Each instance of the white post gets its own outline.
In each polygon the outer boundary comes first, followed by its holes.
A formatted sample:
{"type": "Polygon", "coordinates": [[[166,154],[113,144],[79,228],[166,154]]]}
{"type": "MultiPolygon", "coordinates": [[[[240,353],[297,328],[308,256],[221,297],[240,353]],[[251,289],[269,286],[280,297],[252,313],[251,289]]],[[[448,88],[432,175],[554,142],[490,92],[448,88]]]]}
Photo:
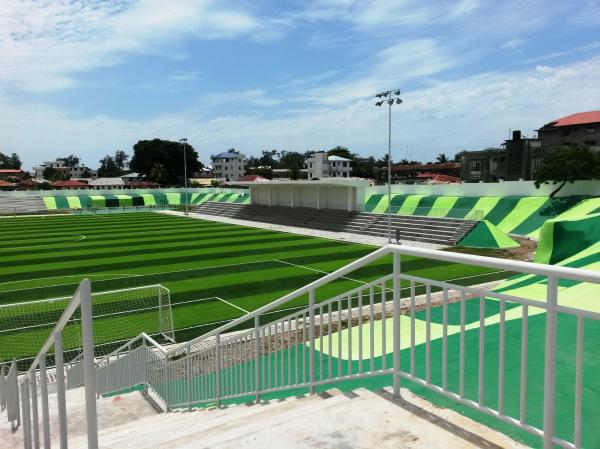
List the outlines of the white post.
{"type": "Polygon", "coordinates": [[[317,210],[320,210],[320,187],[318,184],[316,187],[316,206],[317,210]]]}
{"type": "Polygon", "coordinates": [[[268,205],[271,206],[272,206],[272,186],[268,186],[268,205]]]}
{"type": "Polygon", "coordinates": [[[91,289],[91,283],[89,279],[85,279],[81,282],[79,290],[82,330],[83,352],[83,360],[86,414],[87,435],[88,449],[98,449],[98,444],[97,410],[96,407],[96,372],[94,360],[94,347],[93,324],[91,289]]]}
{"type": "Polygon", "coordinates": [[[67,428],[67,421],[66,406],[65,391],[64,370],[63,351],[62,336],[60,332],[56,332],[54,335],[56,384],[57,384],[57,397],[58,419],[59,427],[60,449],[67,449],[68,445],[67,428]]]}
{"type": "Polygon", "coordinates": [[[39,423],[37,390],[36,367],[32,367],[31,375],[30,379],[31,401],[32,421],[33,445],[34,449],[39,449],[40,445],[39,434],[39,423]]]}
{"type": "Polygon", "coordinates": [[[347,211],[350,212],[352,211],[352,203],[351,199],[352,195],[351,196],[352,191],[352,187],[348,187],[347,190],[347,211]]]}
{"type": "Polygon", "coordinates": [[[291,198],[291,207],[294,208],[294,187],[292,186],[290,186],[291,198]]]}
{"type": "Polygon", "coordinates": [[[23,429],[24,449],[31,449],[32,445],[31,436],[31,421],[29,395],[30,390],[29,381],[25,380],[21,385],[22,412],[23,416],[23,429]]]}
{"type": "Polygon", "coordinates": [[[555,434],[555,378],[556,374],[555,370],[556,356],[556,325],[557,315],[556,308],[558,297],[558,287],[557,278],[548,276],[547,289],[546,331],[545,338],[545,361],[544,384],[544,406],[543,429],[543,445],[544,449],[553,449],[554,445],[552,441],[555,434]]]}
{"type": "Polygon", "coordinates": [[[220,334],[217,334],[215,338],[216,338],[216,367],[215,371],[216,377],[215,387],[216,391],[216,407],[220,409],[220,367],[221,363],[220,346],[220,334]]]}
{"type": "Polygon", "coordinates": [[[309,292],[309,330],[310,348],[309,363],[310,385],[310,394],[314,395],[316,391],[315,382],[315,309],[315,292],[312,288],[309,292]]]}
{"type": "Polygon", "coordinates": [[[260,318],[257,314],[255,317],[254,329],[255,337],[255,375],[256,397],[256,403],[259,404],[260,402],[260,392],[261,388],[260,377],[261,370],[260,347],[260,318]]]}
{"type": "Polygon", "coordinates": [[[400,397],[400,373],[401,369],[400,364],[400,351],[401,349],[400,340],[400,272],[401,266],[399,253],[394,253],[393,256],[393,393],[394,397],[400,397]]]}
{"type": "Polygon", "coordinates": [[[39,363],[40,375],[40,382],[42,417],[43,443],[45,449],[50,449],[50,437],[49,414],[48,394],[47,385],[46,360],[46,355],[44,354],[40,359],[39,363]]]}

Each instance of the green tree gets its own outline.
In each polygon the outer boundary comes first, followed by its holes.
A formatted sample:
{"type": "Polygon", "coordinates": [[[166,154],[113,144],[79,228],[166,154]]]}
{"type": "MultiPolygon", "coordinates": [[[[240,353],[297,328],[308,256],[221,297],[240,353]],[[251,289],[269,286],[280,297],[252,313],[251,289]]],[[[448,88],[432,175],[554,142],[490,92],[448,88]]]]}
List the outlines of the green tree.
{"type": "Polygon", "coordinates": [[[125,152],[121,150],[117,150],[114,156],[114,160],[116,164],[121,172],[122,174],[125,170],[125,167],[127,162],[129,159],[129,155],[125,153],[125,152]]]}
{"type": "Polygon", "coordinates": [[[43,172],[43,178],[48,181],[55,181],[62,180],[63,176],[62,172],[52,167],[46,167],[43,172]]]}
{"type": "Polygon", "coordinates": [[[117,177],[121,175],[121,171],[115,160],[113,156],[107,155],[102,159],[100,161],[100,166],[98,170],[98,177],[117,177]]]}
{"type": "Polygon", "coordinates": [[[63,161],[67,167],[75,167],[79,165],[80,159],[79,157],[73,154],[70,154],[69,156],[61,158],[57,158],[57,161],[63,161]]]}
{"type": "Polygon", "coordinates": [[[437,155],[436,159],[436,163],[446,163],[449,161],[448,158],[445,153],[441,153],[437,155]]]}
{"type": "Polygon", "coordinates": [[[573,183],[578,180],[586,180],[600,178],[600,155],[593,152],[586,146],[564,146],[553,152],[546,154],[541,161],[540,167],[534,171],[533,176],[536,188],[538,188],[543,184],[560,185],[549,196],[553,197],[568,183],[573,183]]]}
{"type": "MultiPolygon", "coordinates": [[[[152,170],[159,164],[162,166],[162,176],[165,180],[159,183],[175,185],[183,185],[184,173],[184,166],[183,161],[184,150],[183,146],[180,142],[176,142],[158,139],[151,140],[142,140],[136,143],[133,148],[133,156],[129,165],[130,169],[158,182],[160,182],[150,176],[152,170]]],[[[191,145],[187,144],[185,150],[188,175],[201,169],[203,165],[198,159],[198,153],[191,145]]]]}
{"type": "Polygon", "coordinates": [[[21,169],[21,164],[20,157],[15,152],[10,155],[4,154],[0,152],[0,168],[3,169],[17,169],[15,170],[21,169]]]}
{"type": "Polygon", "coordinates": [[[349,159],[353,158],[348,148],[343,146],[335,146],[337,147],[333,148],[327,152],[329,156],[336,156],[343,157],[349,159]]]}
{"type": "Polygon", "coordinates": [[[148,178],[152,181],[157,182],[155,183],[161,184],[165,183],[167,181],[165,169],[164,165],[161,163],[157,163],[152,166],[152,167],[148,175],[148,178]]]}

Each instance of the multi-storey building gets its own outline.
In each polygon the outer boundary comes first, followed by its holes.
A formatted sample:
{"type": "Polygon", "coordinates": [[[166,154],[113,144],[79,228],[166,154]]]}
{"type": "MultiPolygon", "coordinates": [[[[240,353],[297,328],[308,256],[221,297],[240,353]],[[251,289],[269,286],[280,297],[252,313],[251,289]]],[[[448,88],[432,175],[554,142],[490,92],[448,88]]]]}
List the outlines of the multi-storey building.
{"type": "Polygon", "coordinates": [[[46,168],[52,168],[56,170],[60,173],[62,178],[66,179],[77,178],[88,178],[97,179],[97,170],[93,170],[84,165],[71,166],[67,166],[64,160],[56,160],[54,161],[46,161],[39,165],[33,167],[33,173],[35,178],[43,178],[43,173],[46,168]]]}
{"type": "Polygon", "coordinates": [[[461,180],[468,182],[492,182],[502,180],[531,180],[545,155],[554,151],[565,145],[588,145],[592,150],[600,151],[600,110],[573,114],[550,122],[538,129],[538,138],[527,138],[522,136],[519,130],[514,131],[511,139],[506,140],[499,148],[492,148],[476,151],[466,151],[461,154],[461,180]]]}
{"type": "Polygon", "coordinates": [[[215,179],[222,179],[226,181],[235,181],[245,175],[245,167],[246,157],[238,151],[232,150],[211,156],[212,168],[215,179]]]}
{"type": "Polygon", "coordinates": [[[330,156],[324,151],[314,152],[313,157],[307,159],[306,163],[306,167],[308,171],[308,179],[318,179],[330,177],[343,177],[348,178],[351,174],[351,160],[349,159],[334,155],[330,156]]]}

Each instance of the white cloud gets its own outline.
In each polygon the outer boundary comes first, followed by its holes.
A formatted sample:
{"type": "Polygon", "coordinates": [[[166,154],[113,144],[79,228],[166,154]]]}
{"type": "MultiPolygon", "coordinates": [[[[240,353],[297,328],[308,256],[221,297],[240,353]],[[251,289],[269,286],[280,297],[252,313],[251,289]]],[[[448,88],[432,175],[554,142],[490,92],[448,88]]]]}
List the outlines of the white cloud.
{"type": "Polygon", "coordinates": [[[531,63],[549,60],[558,58],[569,55],[574,55],[579,53],[588,52],[595,50],[600,49],[600,41],[595,41],[587,44],[574,47],[568,50],[555,52],[528,59],[524,63],[531,63]]]}
{"type": "MultiPolygon", "coordinates": [[[[371,99],[353,101],[346,104],[322,105],[291,110],[274,117],[266,117],[258,112],[206,117],[203,100],[195,107],[174,114],[162,114],[148,120],[122,120],[104,116],[84,118],[74,117],[63,111],[40,104],[13,104],[0,98],[0,148],[5,151],[21,153],[27,168],[40,160],[66,153],[80,154],[86,163],[95,166],[102,156],[119,148],[130,148],[138,139],[158,137],[176,139],[186,135],[205,161],[210,154],[233,146],[252,155],[267,147],[300,151],[344,145],[361,154],[383,155],[386,143],[387,111],[374,107],[371,99]]],[[[404,104],[393,108],[393,146],[395,159],[404,158],[407,145],[413,158],[427,159],[442,151],[452,154],[463,149],[474,149],[498,145],[507,135],[509,129],[520,129],[527,134],[552,119],[575,112],[596,109],[600,101],[600,56],[579,63],[504,73],[490,72],[455,81],[447,81],[404,94],[404,104]]],[[[261,90],[235,94],[239,98],[269,99],[261,90]]]]}
{"type": "Polygon", "coordinates": [[[368,69],[350,79],[333,83],[309,90],[307,95],[302,99],[327,104],[344,104],[359,99],[370,98],[383,88],[396,88],[404,81],[417,78],[422,79],[437,74],[454,66],[457,61],[450,48],[440,48],[434,39],[420,39],[404,41],[379,51],[375,56],[372,62],[367,61],[365,65],[368,69]]]}
{"type": "Polygon", "coordinates": [[[0,10],[0,88],[14,87],[31,91],[41,91],[67,88],[75,84],[74,73],[119,63],[127,53],[168,54],[166,44],[189,35],[199,39],[227,39],[240,36],[247,36],[259,38],[273,33],[271,21],[258,19],[249,13],[231,8],[224,2],[213,0],[138,0],[126,2],[111,0],[100,2],[93,0],[75,0],[71,2],[58,2],[54,0],[3,0],[0,10]]]}

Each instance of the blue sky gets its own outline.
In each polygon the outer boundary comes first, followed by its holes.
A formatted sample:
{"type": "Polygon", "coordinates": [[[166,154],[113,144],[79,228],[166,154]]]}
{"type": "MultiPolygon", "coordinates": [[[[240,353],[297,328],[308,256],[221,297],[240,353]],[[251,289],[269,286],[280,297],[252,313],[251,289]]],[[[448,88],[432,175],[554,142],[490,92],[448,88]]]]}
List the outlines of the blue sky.
{"type": "Polygon", "coordinates": [[[210,154],[234,147],[251,156],[269,148],[303,151],[345,145],[358,154],[381,156],[386,150],[387,111],[374,107],[372,95],[381,89],[401,88],[404,102],[393,111],[393,157],[427,160],[442,152],[453,154],[458,151],[499,145],[511,129],[522,129],[527,136],[549,120],[575,112],[600,109],[600,6],[596,0],[564,1],[513,0],[397,1],[337,0],[274,1],[148,0],[1,0],[0,23],[0,151],[20,153],[26,169],[45,159],[75,153],[94,168],[103,155],[119,149],[129,150],[138,139],[188,137],[206,163],[210,154]]]}

